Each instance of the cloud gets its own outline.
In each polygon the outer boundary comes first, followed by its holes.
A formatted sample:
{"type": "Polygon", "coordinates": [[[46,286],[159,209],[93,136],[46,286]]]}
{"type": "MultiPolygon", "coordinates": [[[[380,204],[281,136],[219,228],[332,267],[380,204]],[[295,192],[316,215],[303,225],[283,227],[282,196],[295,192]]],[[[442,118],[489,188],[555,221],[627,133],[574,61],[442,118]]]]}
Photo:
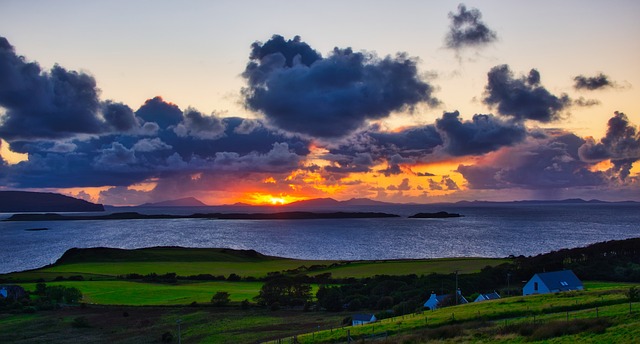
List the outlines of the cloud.
{"type": "Polygon", "coordinates": [[[540,75],[538,71],[534,69],[531,70],[528,76],[523,76],[515,79],[508,65],[500,65],[492,68],[488,74],[488,83],[485,89],[485,97],[482,101],[486,104],[497,108],[498,112],[503,115],[512,117],[517,120],[534,120],[545,123],[554,121],[560,119],[561,112],[571,104],[569,97],[565,94],[558,97],[552,94],[540,85],[540,75]]]}
{"type": "Polygon", "coordinates": [[[225,130],[224,123],[215,113],[210,116],[206,116],[194,109],[188,108],[184,114],[184,121],[175,127],[174,131],[177,135],[182,137],[189,136],[200,139],[216,139],[223,135],[225,130]]]}
{"type": "Polygon", "coordinates": [[[155,122],[159,127],[164,129],[168,127],[178,125],[183,119],[183,113],[177,105],[164,101],[162,97],[158,96],[151,99],[148,99],[134,114],[146,122],[155,122]]]}
{"type": "Polygon", "coordinates": [[[512,121],[506,121],[498,118],[492,115],[485,115],[477,114],[473,116],[472,121],[461,121],[459,117],[459,111],[449,113],[445,112],[441,119],[436,120],[436,127],[442,134],[444,141],[444,150],[453,156],[478,155],[494,151],[504,146],[510,146],[523,141],[527,135],[526,128],[520,123],[512,121]]]}
{"type": "Polygon", "coordinates": [[[386,188],[386,190],[395,191],[406,191],[411,190],[411,186],[409,184],[409,179],[405,177],[399,185],[391,185],[386,188]]]}
{"type": "Polygon", "coordinates": [[[126,132],[140,126],[131,108],[124,104],[110,101],[106,101],[103,105],[103,116],[106,122],[116,131],[126,132]]]}
{"type": "Polygon", "coordinates": [[[601,103],[599,100],[595,99],[586,99],[583,97],[579,97],[581,98],[575,99],[573,100],[572,104],[577,106],[584,107],[590,107],[600,105],[601,103]]]}
{"type": "Polygon", "coordinates": [[[159,150],[164,150],[171,149],[172,147],[163,142],[160,138],[152,138],[154,139],[145,138],[135,143],[132,147],[133,151],[142,152],[151,152],[159,150]]]}
{"type": "Polygon", "coordinates": [[[27,62],[24,57],[16,55],[14,49],[4,37],[0,37],[0,106],[6,110],[0,119],[0,137],[7,140],[45,138],[58,138],[69,137],[79,133],[101,133],[104,129],[104,123],[99,115],[100,103],[98,96],[99,93],[94,78],[86,74],[67,70],[57,64],[48,72],[44,72],[36,62],[27,62]]]}
{"type": "Polygon", "coordinates": [[[432,177],[436,175],[428,172],[417,172],[416,175],[420,177],[432,177]]]}
{"type": "Polygon", "coordinates": [[[449,17],[451,21],[448,33],[445,38],[445,44],[447,48],[456,50],[468,47],[480,47],[494,42],[498,39],[496,32],[492,30],[485,24],[481,20],[482,14],[478,9],[472,8],[468,10],[464,4],[459,4],[457,13],[450,12],[449,17]]]}
{"type": "Polygon", "coordinates": [[[415,59],[402,54],[380,58],[371,53],[354,52],[351,48],[342,49],[336,48],[325,58],[312,49],[297,36],[292,40],[286,40],[281,36],[275,35],[265,43],[253,43],[249,62],[243,74],[249,85],[242,90],[247,108],[263,113],[271,124],[287,131],[325,138],[343,137],[361,127],[369,120],[385,118],[392,112],[406,110],[420,103],[437,104],[438,100],[432,96],[433,87],[419,77],[415,59]]]}
{"type": "Polygon", "coordinates": [[[608,121],[608,129],[604,138],[597,142],[592,138],[588,138],[584,144],[579,149],[579,156],[583,161],[592,162],[597,162],[605,160],[610,160],[614,166],[613,169],[619,176],[623,180],[627,178],[634,162],[640,160],[640,132],[634,125],[630,123],[626,115],[620,112],[615,112],[614,116],[608,121]]]}
{"type": "Polygon", "coordinates": [[[602,89],[610,87],[614,87],[616,85],[611,81],[610,81],[608,76],[604,75],[602,72],[597,75],[592,77],[588,77],[583,75],[579,75],[574,78],[574,88],[577,90],[595,90],[602,89]]]}
{"type": "Polygon", "coordinates": [[[459,187],[456,182],[449,177],[447,176],[443,176],[442,179],[441,184],[443,184],[446,186],[447,190],[451,190],[456,191],[454,190],[459,190],[459,187]]]}
{"type": "Polygon", "coordinates": [[[551,135],[545,139],[530,140],[528,143],[500,151],[491,157],[474,165],[460,165],[457,170],[467,180],[469,189],[495,189],[518,188],[543,190],[590,186],[600,186],[609,183],[604,173],[590,170],[591,165],[580,160],[578,150],[586,141],[568,132],[555,135],[551,135]]]}
{"type": "Polygon", "coordinates": [[[442,190],[444,189],[442,185],[439,185],[441,184],[437,182],[432,179],[429,179],[429,190],[442,190]]]}

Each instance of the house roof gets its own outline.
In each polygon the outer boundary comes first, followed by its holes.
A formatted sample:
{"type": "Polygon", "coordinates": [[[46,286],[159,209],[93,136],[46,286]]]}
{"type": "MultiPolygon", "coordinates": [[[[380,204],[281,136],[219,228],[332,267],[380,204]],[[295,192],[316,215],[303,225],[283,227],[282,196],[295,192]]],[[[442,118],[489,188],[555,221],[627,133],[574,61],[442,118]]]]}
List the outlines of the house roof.
{"type": "MultiPolygon", "coordinates": [[[[436,295],[435,297],[439,304],[443,302],[448,298],[452,296],[451,294],[445,294],[441,295],[436,295]]],[[[458,290],[457,294],[459,295],[458,303],[463,304],[468,303],[468,299],[467,301],[462,295],[458,290]]]]}
{"type": "Polygon", "coordinates": [[[371,321],[371,320],[374,315],[372,314],[355,314],[352,316],[352,320],[355,321],[371,321]]]}
{"type": "Polygon", "coordinates": [[[501,298],[499,294],[496,294],[498,293],[494,291],[494,292],[486,294],[481,294],[484,298],[486,300],[490,300],[499,299],[501,298]]]}
{"type": "Polygon", "coordinates": [[[574,274],[572,270],[563,270],[559,271],[540,273],[536,274],[542,281],[550,290],[574,290],[583,285],[579,278],[574,274]]]}

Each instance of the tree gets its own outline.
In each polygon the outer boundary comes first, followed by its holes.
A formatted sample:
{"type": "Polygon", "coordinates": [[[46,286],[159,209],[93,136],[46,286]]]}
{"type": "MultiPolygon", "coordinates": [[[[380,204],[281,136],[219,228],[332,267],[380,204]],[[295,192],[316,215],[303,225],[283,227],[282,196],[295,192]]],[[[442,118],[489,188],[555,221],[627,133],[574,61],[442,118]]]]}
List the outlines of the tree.
{"type": "Polygon", "coordinates": [[[329,311],[335,312],[342,311],[344,303],[342,292],[336,287],[327,288],[323,286],[317,291],[316,295],[319,305],[329,311]]]}
{"type": "Polygon", "coordinates": [[[640,301],[640,290],[633,286],[634,287],[630,287],[627,293],[626,292],[628,298],[630,302],[635,302],[640,301]]]}
{"type": "Polygon", "coordinates": [[[68,287],[63,290],[63,296],[66,303],[76,303],[80,301],[83,297],[83,296],[82,292],[78,289],[74,287],[68,287]]]}
{"type": "Polygon", "coordinates": [[[219,307],[228,305],[230,301],[230,295],[228,292],[224,291],[219,291],[212,297],[211,302],[214,306],[218,306],[219,307]]]}
{"type": "Polygon", "coordinates": [[[276,303],[282,306],[300,306],[311,300],[311,286],[297,279],[289,277],[283,276],[268,280],[262,287],[258,296],[254,298],[259,304],[264,305],[271,306],[276,303]]]}

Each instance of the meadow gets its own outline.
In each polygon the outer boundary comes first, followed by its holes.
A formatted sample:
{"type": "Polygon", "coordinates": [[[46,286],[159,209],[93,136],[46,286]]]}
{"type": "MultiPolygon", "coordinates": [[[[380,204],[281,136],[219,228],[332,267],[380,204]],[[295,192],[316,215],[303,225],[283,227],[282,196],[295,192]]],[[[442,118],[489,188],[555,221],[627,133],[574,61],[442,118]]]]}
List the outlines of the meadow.
{"type": "MultiPolygon", "coordinates": [[[[252,303],[240,305],[243,300],[251,301],[259,292],[264,282],[257,279],[277,273],[315,276],[329,272],[335,278],[366,278],[378,275],[401,276],[411,274],[430,276],[435,273],[450,279],[453,270],[460,270],[461,280],[476,273],[488,265],[496,267],[511,259],[459,258],[415,260],[365,261],[306,261],[263,256],[252,251],[209,249],[157,248],[131,251],[104,249],[77,250],[66,255],[55,264],[36,270],[0,275],[5,282],[18,284],[29,290],[35,290],[37,282],[44,282],[49,286],[75,287],[83,292],[83,305],[32,313],[15,311],[0,313],[0,343],[52,342],[61,343],[91,342],[96,343],[125,343],[160,342],[163,335],[177,336],[177,323],[180,322],[182,341],[187,342],[216,343],[224,342],[247,343],[282,340],[289,343],[295,337],[299,343],[323,343],[346,342],[347,334],[357,340],[375,339],[382,343],[420,343],[436,339],[442,342],[485,342],[518,343],[540,339],[550,343],[591,342],[631,342],[640,336],[640,304],[630,304],[625,293],[633,286],[640,287],[637,283],[586,281],[584,291],[521,297],[508,297],[498,300],[443,308],[433,311],[421,311],[385,319],[371,324],[353,327],[345,325],[354,312],[335,312],[295,309],[270,310],[252,303]],[[169,272],[184,276],[203,274],[222,275],[237,274],[242,280],[201,281],[190,279],[178,279],[171,284],[121,278],[127,274],[160,274],[169,272]],[[210,302],[212,295],[219,291],[229,292],[231,304],[225,307],[215,307],[210,302]]],[[[317,293],[318,285],[314,283],[312,293],[317,293]]]]}

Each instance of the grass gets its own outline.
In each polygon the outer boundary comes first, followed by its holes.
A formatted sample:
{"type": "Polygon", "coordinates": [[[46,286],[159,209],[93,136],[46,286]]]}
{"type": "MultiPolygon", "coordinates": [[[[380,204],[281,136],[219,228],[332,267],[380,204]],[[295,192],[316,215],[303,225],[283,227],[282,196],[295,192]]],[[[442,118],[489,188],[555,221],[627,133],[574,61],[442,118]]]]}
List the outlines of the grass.
{"type": "Polygon", "coordinates": [[[59,310],[26,315],[20,314],[10,315],[0,314],[0,343],[61,343],[65,344],[90,343],[159,343],[162,335],[169,331],[173,336],[173,343],[177,343],[177,320],[181,320],[181,335],[183,343],[252,343],[287,336],[288,334],[311,331],[319,326],[325,328],[340,322],[348,314],[342,313],[305,313],[298,311],[280,311],[274,312],[261,309],[242,310],[229,308],[221,309],[210,307],[111,307],[89,306],[85,308],[70,307],[59,310]],[[78,328],[73,326],[74,320],[80,317],[86,318],[88,328],[78,328]]]}
{"type": "MultiPolygon", "coordinates": [[[[111,262],[78,262],[72,261],[25,272],[19,272],[0,275],[0,279],[15,282],[27,282],[42,279],[46,281],[51,281],[59,276],[67,277],[74,275],[81,275],[86,279],[99,280],[112,279],[119,275],[135,273],[144,275],[152,273],[162,274],[173,273],[183,276],[203,274],[220,275],[228,276],[233,273],[243,277],[250,277],[261,278],[272,272],[281,272],[316,265],[317,268],[312,271],[306,271],[310,276],[330,272],[334,278],[341,278],[354,277],[359,278],[380,275],[406,275],[410,274],[423,275],[434,273],[442,273],[447,274],[457,270],[463,273],[474,273],[486,266],[495,266],[510,261],[506,259],[472,258],[443,258],[441,259],[410,260],[366,261],[345,262],[285,259],[267,259],[259,261],[193,261],[187,262],[166,260],[122,262],[118,260],[111,262]]],[[[167,257],[160,256],[156,259],[166,259],[167,257]]]]}
{"type": "Polygon", "coordinates": [[[427,275],[432,273],[449,274],[457,270],[462,274],[466,274],[478,272],[483,268],[487,266],[495,266],[511,261],[507,259],[479,258],[439,258],[437,259],[415,260],[364,261],[360,262],[350,262],[350,263],[312,273],[311,275],[316,275],[321,273],[330,272],[334,278],[344,278],[353,277],[358,278],[369,277],[377,275],[407,275],[411,274],[422,275],[427,275]]]}
{"type": "MultiPolygon", "coordinates": [[[[83,294],[83,302],[91,304],[104,305],[148,306],[171,305],[188,305],[194,302],[201,304],[209,304],[212,296],[219,291],[229,292],[231,302],[240,302],[246,299],[250,301],[258,294],[262,286],[262,282],[231,282],[225,281],[181,283],[177,284],[164,284],[127,281],[65,281],[47,283],[48,287],[58,285],[78,288],[83,294]]],[[[35,291],[35,283],[20,284],[27,290],[35,291]]],[[[318,285],[312,285],[312,293],[314,296],[319,287],[318,285]]]]}
{"type": "MultiPolygon", "coordinates": [[[[262,282],[232,282],[222,281],[173,284],[161,284],[126,281],[67,281],[47,283],[47,285],[59,285],[78,288],[83,294],[83,302],[94,304],[111,305],[149,306],[158,305],[187,305],[193,302],[202,303],[209,303],[213,295],[219,291],[228,291],[232,302],[239,302],[245,299],[250,300],[259,293],[262,282]]],[[[27,290],[35,290],[35,283],[21,285],[27,290]]]]}
{"type": "MultiPolygon", "coordinates": [[[[586,283],[597,286],[594,290],[530,296],[524,297],[515,297],[444,308],[403,317],[398,317],[371,324],[349,328],[351,336],[355,338],[369,336],[373,333],[385,333],[395,335],[423,330],[427,328],[436,328],[458,323],[487,322],[492,326],[511,323],[541,321],[547,322],[554,321],[566,321],[569,313],[569,320],[579,318],[588,318],[603,317],[627,319],[629,308],[625,294],[626,289],[621,286],[630,284],[613,284],[607,287],[601,282],[586,283]]],[[[298,335],[298,340],[302,343],[315,343],[340,341],[346,339],[346,329],[338,331],[324,331],[313,334],[298,335]]],[[[640,304],[634,304],[636,314],[634,321],[636,325],[640,324],[640,318],[636,317],[640,310],[640,304]]],[[[501,339],[492,337],[488,342],[501,341],[501,339]]],[[[522,335],[517,339],[511,338],[516,342],[523,341],[522,335]]],[[[615,326],[623,326],[624,322],[614,322],[615,326]]],[[[637,331],[628,328],[633,334],[637,331]]]]}

